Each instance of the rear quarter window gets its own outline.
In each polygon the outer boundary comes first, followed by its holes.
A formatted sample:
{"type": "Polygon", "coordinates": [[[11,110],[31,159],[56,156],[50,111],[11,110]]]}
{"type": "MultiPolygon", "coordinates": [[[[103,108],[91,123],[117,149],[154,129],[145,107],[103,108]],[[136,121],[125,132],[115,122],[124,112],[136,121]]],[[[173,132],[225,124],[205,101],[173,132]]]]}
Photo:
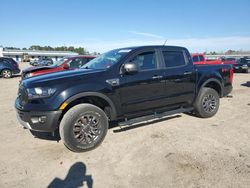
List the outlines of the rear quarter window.
{"type": "Polygon", "coordinates": [[[177,67],[186,65],[186,64],[183,52],[181,51],[163,51],[163,55],[166,67],[169,68],[173,67],[177,67]]]}

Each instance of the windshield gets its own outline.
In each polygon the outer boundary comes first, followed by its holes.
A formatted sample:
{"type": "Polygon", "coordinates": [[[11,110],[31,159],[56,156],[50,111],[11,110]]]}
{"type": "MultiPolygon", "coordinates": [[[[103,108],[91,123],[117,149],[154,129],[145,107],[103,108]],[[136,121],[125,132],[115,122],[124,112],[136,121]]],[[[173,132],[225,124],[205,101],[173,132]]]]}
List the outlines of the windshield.
{"type": "Polygon", "coordinates": [[[54,63],[53,65],[59,66],[63,64],[64,62],[68,60],[68,58],[63,58],[55,62],[54,63]]]}
{"type": "Polygon", "coordinates": [[[111,66],[115,64],[123,57],[129,52],[132,50],[130,49],[116,49],[118,50],[113,50],[103,54],[96,58],[88,62],[88,63],[81,67],[81,68],[92,69],[107,69],[111,67],[111,66]]]}

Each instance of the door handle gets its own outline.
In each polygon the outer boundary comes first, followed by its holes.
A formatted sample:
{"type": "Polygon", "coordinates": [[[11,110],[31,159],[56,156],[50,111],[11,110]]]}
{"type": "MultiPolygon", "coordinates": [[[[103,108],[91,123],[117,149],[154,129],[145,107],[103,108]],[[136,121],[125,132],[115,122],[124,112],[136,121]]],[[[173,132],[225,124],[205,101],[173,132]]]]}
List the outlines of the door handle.
{"type": "Polygon", "coordinates": [[[184,72],[184,75],[189,75],[193,73],[191,72],[188,71],[184,72]]]}
{"type": "Polygon", "coordinates": [[[156,75],[151,78],[153,79],[160,79],[164,77],[162,76],[158,76],[156,75]]]}

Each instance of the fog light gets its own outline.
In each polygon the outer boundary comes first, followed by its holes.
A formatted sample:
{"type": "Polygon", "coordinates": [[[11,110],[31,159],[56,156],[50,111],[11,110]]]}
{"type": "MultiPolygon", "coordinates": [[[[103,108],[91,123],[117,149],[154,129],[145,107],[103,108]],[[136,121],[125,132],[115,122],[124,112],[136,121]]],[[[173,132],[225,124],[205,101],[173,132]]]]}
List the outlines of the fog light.
{"type": "Polygon", "coordinates": [[[46,116],[40,116],[38,119],[39,122],[41,123],[45,123],[47,118],[46,116]]]}
{"type": "Polygon", "coordinates": [[[32,117],[31,120],[33,124],[39,123],[43,123],[42,124],[46,122],[47,117],[45,116],[35,116],[37,117],[32,117]]]}

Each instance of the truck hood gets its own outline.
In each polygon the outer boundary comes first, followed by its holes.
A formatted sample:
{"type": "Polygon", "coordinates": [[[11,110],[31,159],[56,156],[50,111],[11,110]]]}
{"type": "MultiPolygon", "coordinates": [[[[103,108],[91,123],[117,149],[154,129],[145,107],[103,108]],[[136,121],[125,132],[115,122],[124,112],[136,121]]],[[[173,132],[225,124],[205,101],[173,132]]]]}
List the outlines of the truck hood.
{"type": "Polygon", "coordinates": [[[26,69],[25,68],[22,72],[26,74],[27,73],[29,73],[37,71],[51,69],[57,67],[54,65],[50,66],[46,66],[38,67],[30,67],[26,69]]]}
{"type": "Polygon", "coordinates": [[[104,72],[106,71],[104,70],[85,69],[78,69],[74,70],[64,71],[41,75],[29,78],[22,81],[22,84],[27,87],[33,87],[51,85],[60,83],[64,83],[68,80],[72,81],[73,80],[77,81],[79,80],[86,79],[98,76],[104,72]]]}

